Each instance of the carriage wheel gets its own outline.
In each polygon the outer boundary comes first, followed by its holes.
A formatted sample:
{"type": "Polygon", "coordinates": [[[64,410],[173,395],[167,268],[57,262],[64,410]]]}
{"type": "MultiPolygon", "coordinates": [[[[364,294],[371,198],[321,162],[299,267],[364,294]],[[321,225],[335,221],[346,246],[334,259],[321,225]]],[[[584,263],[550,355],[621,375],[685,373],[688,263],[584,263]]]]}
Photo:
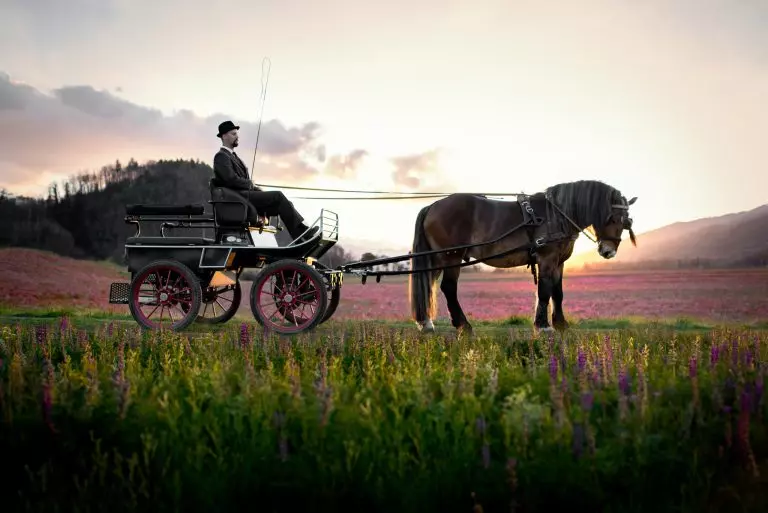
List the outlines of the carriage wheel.
{"type": "MultiPolygon", "coordinates": [[[[328,301],[325,312],[322,319],[318,324],[321,324],[327,321],[333,314],[337,308],[340,300],[340,286],[337,286],[331,290],[328,296],[328,301]]],[[[292,311],[281,307],[278,311],[289,321],[294,323],[294,315],[292,311]]],[[[300,319],[296,319],[296,322],[304,322],[300,319]]]]}
{"type": "MultiPolygon", "coordinates": [[[[328,302],[322,320],[317,324],[321,324],[327,321],[333,314],[337,308],[340,300],[340,291],[341,285],[337,285],[328,293],[328,302]]],[[[304,322],[301,318],[296,316],[292,310],[282,307],[278,307],[279,313],[285,317],[290,322],[304,322]]],[[[321,274],[326,284],[327,290],[331,285],[326,274],[321,274]]],[[[280,283],[280,278],[278,277],[277,282],[279,286],[280,283]]]]}
{"type": "Polygon", "coordinates": [[[241,288],[239,280],[233,285],[229,285],[218,287],[207,287],[202,293],[201,309],[197,318],[197,322],[208,324],[214,324],[226,322],[232,318],[236,313],[241,303],[241,288]]]}
{"type": "Polygon", "coordinates": [[[285,334],[297,333],[312,329],[323,320],[328,300],[326,285],[320,273],[312,267],[301,261],[284,260],[272,263],[262,269],[252,286],[250,300],[252,313],[258,322],[273,331],[285,334]]]}
{"type": "Polygon", "coordinates": [[[149,329],[165,329],[180,330],[189,326],[196,318],[200,309],[202,292],[198,279],[187,266],[173,260],[161,260],[150,263],[135,274],[131,282],[131,287],[129,307],[133,317],[143,327],[149,329]]]}

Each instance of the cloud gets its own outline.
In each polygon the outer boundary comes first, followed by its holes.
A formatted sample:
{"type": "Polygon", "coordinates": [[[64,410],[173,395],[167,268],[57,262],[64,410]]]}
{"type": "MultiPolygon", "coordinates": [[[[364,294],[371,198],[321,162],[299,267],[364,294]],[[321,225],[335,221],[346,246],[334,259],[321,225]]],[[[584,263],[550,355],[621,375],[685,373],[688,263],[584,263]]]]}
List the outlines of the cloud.
{"type": "Polygon", "coordinates": [[[329,158],[324,172],[328,175],[343,179],[352,179],[357,177],[357,173],[365,158],[369,153],[363,149],[356,149],[346,155],[334,155],[329,158]]]}
{"type": "MultiPolygon", "coordinates": [[[[0,185],[10,189],[39,181],[44,176],[69,176],[85,169],[97,169],[106,163],[133,158],[139,161],[167,158],[195,158],[211,163],[219,144],[216,134],[218,123],[231,117],[223,114],[203,118],[186,109],[170,115],[120,98],[107,91],[100,91],[86,85],[60,87],[46,94],[29,85],[12,80],[9,75],[0,72],[0,170],[0,185]]],[[[258,160],[255,165],[254,181],[303,181],[320,174],[326,149],[320,142],[321,126],[316,120],[291,127],[274,118],[262,124],[258,142],[258,160]]],[[[257,124],[232,118],[241,128],[240,152],[250,169],[258,128],[257,124]]],[[[331,157],[335,163],[339,157],[331,157]]]]}
{"type": "Polygon", "coordinates": [[[393,180],[396,185],[404,186],[409,188],[416,189],[423,185],[425,180],[438,174],[438,150],[432,150],[422,153],[414,154],[393,158],[391,161],[395,168],[392,175],[393,180]]]}

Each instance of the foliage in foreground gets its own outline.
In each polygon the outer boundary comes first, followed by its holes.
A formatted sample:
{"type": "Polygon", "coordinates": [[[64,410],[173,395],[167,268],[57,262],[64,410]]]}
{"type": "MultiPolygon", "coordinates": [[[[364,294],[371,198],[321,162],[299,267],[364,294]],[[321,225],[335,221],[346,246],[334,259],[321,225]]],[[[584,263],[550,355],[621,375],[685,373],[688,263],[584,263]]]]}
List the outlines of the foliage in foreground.
{"type": "Polygon", "coordinates": [[[764,492],[768,443],[764,389],[767,348],[761,333],[720,330],[705,335],[623,331],[534,337],[515,333],[459,341],[446,337],[418,338],[406,331],[357,322],[329,334],[282,339],[255,331],[252,325],[191,339],[180,334],[147,334],[110,325],[88,332],[64,320],[40,326],[3,326],[0,338],[0,446],[6,478],[2,481],[4,510],[107,511],[231,511],[245,507],[266,511],[302,510],[415,511],[471,511],[476,502],[488,511],[652,511],[755,511],[768,505],[764,492]]]}

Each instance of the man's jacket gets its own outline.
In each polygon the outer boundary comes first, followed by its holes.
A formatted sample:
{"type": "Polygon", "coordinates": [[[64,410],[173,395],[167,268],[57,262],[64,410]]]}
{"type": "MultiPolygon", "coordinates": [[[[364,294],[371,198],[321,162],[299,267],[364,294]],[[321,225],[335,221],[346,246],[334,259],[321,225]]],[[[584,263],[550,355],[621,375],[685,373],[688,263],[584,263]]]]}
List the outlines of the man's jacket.
{"type": "Polygon", "coordinates": [[[247,169],[245,165],[238,156],[227,150],[222,148],[216,153],[213,164],[214,176],[212,182],[212,186],[217,187],[224,187],[236,190],[261,190],[255,186],[249,177],[247,169]]]}

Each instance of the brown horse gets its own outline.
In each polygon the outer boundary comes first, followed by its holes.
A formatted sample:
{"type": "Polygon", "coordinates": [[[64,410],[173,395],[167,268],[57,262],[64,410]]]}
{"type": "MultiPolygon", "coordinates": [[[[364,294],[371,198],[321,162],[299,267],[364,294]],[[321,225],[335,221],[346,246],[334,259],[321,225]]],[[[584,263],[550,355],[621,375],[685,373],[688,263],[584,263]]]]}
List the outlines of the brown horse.
{"type": "Polygon", "coordinates": [[[631,242],[637,245],[628,210],[637,198],[628,201],[617,189],[598,181],[586,180],[554,185],[539,193],[529,196],[518,196],[518,201],[500,201],[463,193],[452,194],[425,207],[417,215],[412,252],[416,253],[494,241],[489,244],[442,253],[413,257],[409,285],[412,314],[420,330],[427,332],[435,331],[433,321],[437,312],[437,278],[443,273],[440,288],[445,297],[453,326],[460,332],[472,333],[472,329],[458,301],[457,290],[462,263],[475,259],[495,268],[508,268],[529,265],[538,287],[534,321],[536,330],[553,330],[548,321],[550,299],[554,302],[552,326],[561,331],[568,327],[563,310],[563,267],[573,252],[574,242],[590,226],[597,237],[598,253],[605,259],[613,258],[617,252],[624,228],[629,231],[631,242]]]}

